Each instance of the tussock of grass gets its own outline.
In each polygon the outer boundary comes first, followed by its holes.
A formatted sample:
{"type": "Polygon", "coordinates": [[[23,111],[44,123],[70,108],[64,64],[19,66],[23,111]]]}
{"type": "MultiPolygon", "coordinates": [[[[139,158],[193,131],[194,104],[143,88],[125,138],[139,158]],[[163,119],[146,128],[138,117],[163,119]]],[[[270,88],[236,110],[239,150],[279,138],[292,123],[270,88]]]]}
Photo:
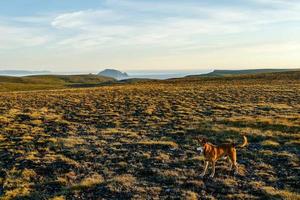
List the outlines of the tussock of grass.
{"type": "Polygon", "coordinates": [[[266,146],[276,147],[280,145],[278,142],[271,140],[266,140],[262,142],[261,141],[261,145],[266,146]]]}
{"type": "Polygon", "coordinates": [[[122,174],[124,175],[115,176],[112,181],[113,181],[126,187],[131,187],[136,184],[137,180],[136,179],[133,175],[129,174],[122,174]]]}
{"type": "Polygon", "coordinates": [[[50,199],[51,200],[66,200],[66,197],[65,197],[61,195],[62,196],[56,196],[50,199]]]}
{"type": "Polygon", "coordinates": [[[183,196],[184,199],[189,200],[198,200],[198,196],[197,193],[196,193],[192,191],[185,191],[182,196],[183,196]]]}
{"type": "Polygon", "coordinates": [[[80,190],[85,188],[89,188],[102,183],[104,182],[104,178],[101,175],[97,174],[94,174],[90,175],[81,180],[81,182],[77,185],[72,186],[72,189],[75,190],[80,190]]]}
{"type": "Polygon", "coordinates": [[[236,186],[238,184],[236,180],[232,178],[227,178],[223,180],[222,179],[222,183],[227,186],[230,187],[236,186]]]}
{"type": "Polygon", "coordinates": [[[170,141],[141,141],[137,143],[138,145],[153,146],[153,147],[158,146],[167,147],[174,148],[178,148],[178,144],[174,142],[170,141]]]}
{"type": "Polygon", "coordinates": [[[300,139],[298,140],[292,140],[285,143],[284,145],[291,146],[293,146],[300,147],[300,139]]]}
{"type": "Polygon", "coordinates": [[[66,147],[71,148],[85,143],[85,140],[81,138],[77,137],[71,137],[73,136],[66,138],[59,138],[58,137],[57,142],[60,143],[66,147]]]}
{"type": "Polygon", "coordinates": [[[110,191],[115,192],[122,192],[120,191],[126,192],[130,192],[136,189],[135,187],[137,183],[137,180],[133,175],[129,174],[125,174],[121,175],[118,175],[114,177],[108,182],[107,187],[108,187],[110,191]]]}
{"type": "Polygon", "coordinates": [[[109,135],[107,136],[113,135],[126,137],[131,138],[138,138],[138,133],[135,132],[122,129],[112,128],[108,128],[102,131],[103,136],[104,135],[109,135]]]}
{"type": "Polygon", "coordinates": [[[275,153],[273,151],[269,150],[260,150],[259,153],[264,156],[273,156],[275,153]]]}

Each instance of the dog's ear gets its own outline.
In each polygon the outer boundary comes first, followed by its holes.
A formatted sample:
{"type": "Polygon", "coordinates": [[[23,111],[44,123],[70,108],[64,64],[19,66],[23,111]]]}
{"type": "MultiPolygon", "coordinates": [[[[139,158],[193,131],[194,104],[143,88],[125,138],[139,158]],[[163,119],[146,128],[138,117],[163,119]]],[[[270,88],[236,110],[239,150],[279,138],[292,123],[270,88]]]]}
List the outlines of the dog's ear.
{"type": "Polygon", "coordinates": [[[196,138],[199,143],[202,143],[202,138],[198,137],[199,138],[196,138]]]}
{"type": "Polygon", "coordinates": [[[204,144],[208,142],[207,138],[202,138],[202,139],[201,143],[204,144]]]}
{"type": "Polygon", "coordinates": [[[208,140],[206,138],[202,138],[198,137],[197,139],[200,144],[204,144],[207,143],[208,140]]]}

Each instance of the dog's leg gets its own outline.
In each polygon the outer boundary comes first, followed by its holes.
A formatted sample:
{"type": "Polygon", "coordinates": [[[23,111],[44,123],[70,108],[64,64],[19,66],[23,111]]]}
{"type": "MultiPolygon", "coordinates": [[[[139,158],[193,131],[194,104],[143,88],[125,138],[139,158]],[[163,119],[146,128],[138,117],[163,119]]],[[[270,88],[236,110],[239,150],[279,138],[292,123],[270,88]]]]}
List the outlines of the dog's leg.
{"type": "Polygon", "coordinates": [[[215,174],[215,161],[213,161],[212,164],[212,172],[210,176],[210,178],[213,178],[215,174]]]}
{"type": "Polygon", "coordinates": [[[231,172],[233,166],[232,161],[229,155],[227,158],[227,159],[230,165],[229,166],[231,172]]]}
{"type": "Polygon", "coordinates": [[[238,166],[237,161],[236,150],[234,149],[232,153],[232,157],[231,158],[232,164],[234,168],[235,172],[235,174],[238,173],[238,166]]]}
{"type": "Polygon", "coordinates": [[[207,161],[205,161],[205,166],[203,171],[200,176],[203,177],[205,174],[207,170],[209,162],[207,161]]]}
{"type": "Polygon", "coordinates": [[[234,174],[238,174],[238,163],[236,162],[232,165],[234,165],[234,174]]]}

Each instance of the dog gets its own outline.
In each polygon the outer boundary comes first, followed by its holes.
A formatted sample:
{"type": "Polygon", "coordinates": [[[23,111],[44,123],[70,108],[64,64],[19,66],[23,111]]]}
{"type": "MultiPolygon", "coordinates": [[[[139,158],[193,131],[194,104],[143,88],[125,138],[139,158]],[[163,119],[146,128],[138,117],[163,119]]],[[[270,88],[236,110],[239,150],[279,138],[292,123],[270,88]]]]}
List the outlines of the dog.
{"type": "Polygon", "coordinates": [[[206,173],[206,172],[210,162],[212,166],[212,172],[210,175],[211,178],[213,178],[215,174],[215,165],[216,161],[222,158],[227,158],[230,163],[230,171],[234,167],[236,173],[238,171],[237,160],[236,149],[239,148],[245,147],[248,143],[247,137],[243,135],[243,143],[239,145],[235,145],[234,143],[228,143],[222,144],[217,146],[210,143],[208,141],[206,138],[197,138],[197,139],[203,147],[198,147],[197,150],[204,154],[205,160],[205,164],[204,169],[200,176],[203,177],[206,173]]]}

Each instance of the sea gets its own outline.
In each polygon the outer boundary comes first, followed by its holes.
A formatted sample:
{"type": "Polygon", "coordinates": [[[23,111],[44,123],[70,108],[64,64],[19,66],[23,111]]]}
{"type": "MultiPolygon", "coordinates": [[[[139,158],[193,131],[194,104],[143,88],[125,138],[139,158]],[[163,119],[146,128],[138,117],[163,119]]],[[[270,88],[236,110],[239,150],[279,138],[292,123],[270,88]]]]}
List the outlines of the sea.
{"type": "Polygon", "coordinates": [[[208,73],[212,71],[213,70],[167,70],[169,71],[166,70],[162,71],[128,71],[129,78],[138,78],[157,79],[164,79],[179,78],[191,75],[198,75],[208,73]]]}
{"type": "MultiPolygon", "coordinates": [[[[212,71],[213,70],[129,70],[125,72],[129,75],[128,79],[132,78],[149,79],[159,79],[161,80],[175,78],[179,78],[191,75],[196,75],[208,73],[212,71]]],[[[5,74],[0,72],[0,75],[9,76],[14,76],[21,77],[19,76],[39,75],[47,74],[56,75],[69,75],[90,74],[97,74],[98,72],[93,71],[89,71],[71,72],[73,71],[65,72],[47,72],[43,73],[35,72],[37,73],[32,73],[28,71],[26,74],[26,72],[20,73],[21,72],[16,73],[10,72],[9,74],[5,74]]]]}

